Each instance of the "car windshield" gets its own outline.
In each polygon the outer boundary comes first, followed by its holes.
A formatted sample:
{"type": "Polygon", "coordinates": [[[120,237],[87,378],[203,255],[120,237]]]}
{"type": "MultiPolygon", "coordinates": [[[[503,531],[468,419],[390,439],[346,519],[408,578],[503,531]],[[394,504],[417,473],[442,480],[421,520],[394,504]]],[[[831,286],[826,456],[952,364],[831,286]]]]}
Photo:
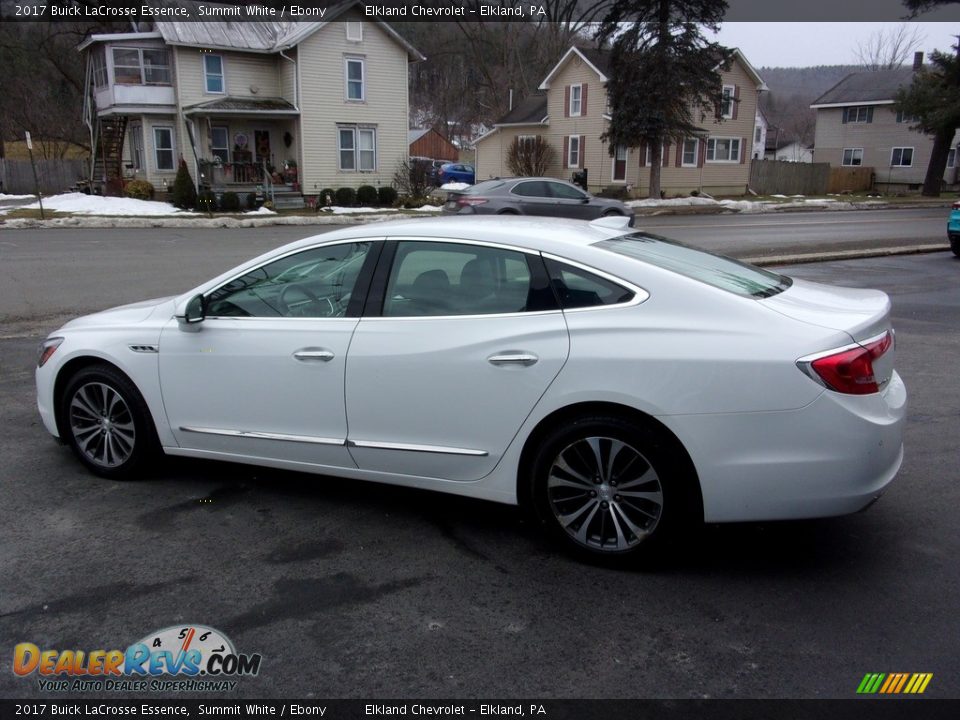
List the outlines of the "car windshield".
{"type": "Polygon", "coordinates": [[[741,296],[759,298],[771,297],[789,288],[793,282],[790,278],[718,255],[689,247],[675,241],[646,233],[633,233],[598,242],[594,246],[628,257],[640,260],[741,296]]]}

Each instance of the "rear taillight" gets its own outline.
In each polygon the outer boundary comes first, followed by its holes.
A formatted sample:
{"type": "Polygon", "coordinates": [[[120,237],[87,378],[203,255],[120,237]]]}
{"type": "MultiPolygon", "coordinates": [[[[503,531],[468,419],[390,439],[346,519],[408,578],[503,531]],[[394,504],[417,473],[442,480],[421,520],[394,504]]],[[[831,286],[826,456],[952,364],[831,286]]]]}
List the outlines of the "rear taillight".
{"type": "Polygon", "coordinates": [[[481,205],[489,202],[488,198],[461,196],[456,202],[459,207],[481,205]]]}
{"type": "Polygon", "coordinates": [[[960,209],[960,201],[956,201],[958,202],[954,202],[952,208],[956,210],[959,209],[960,209]]]}
{"type": "Polygon", "coordinates": [[[893,345],[892,333],[888,331],[877,338],[865,343],[847,347],[811,358],[798,361],[798,367],[815,380],[835,391],[847,394],[864,395],[878,392],[883,382],[875,377],[874,363],[884,355],[893,345]]]}

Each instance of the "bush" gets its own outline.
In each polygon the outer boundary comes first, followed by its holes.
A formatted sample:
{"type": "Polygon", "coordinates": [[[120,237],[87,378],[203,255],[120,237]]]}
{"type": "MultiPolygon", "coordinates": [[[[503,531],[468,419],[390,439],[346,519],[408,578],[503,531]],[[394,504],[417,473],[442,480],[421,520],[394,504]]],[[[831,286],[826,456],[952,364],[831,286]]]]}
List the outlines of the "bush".
{"type": "Polygon", "coordinates": [[[196,202],[196,209],[203,212],[212,212],[217,210],[217,201],[216,196],[211,190],[206,190],[198,194],[196,202]]]}
{"type": "Polygon", "coordinates": [[[255,192],[249,192],[246,196],[245,205],[246,209],[252,211],[257,209],[258,205],[257,200],[257,196],[255,192]]]}
{"type": "Polygon", "coordinates": [[[414,209],[419,208],[428,203],[427,198],[421,197],[415,197],[407,195],[403,195],[398,197],[397,201],[395,202],[395,206],[406,209],[414,209]]]}
{"type": "Polygon", "coordinates": [[[155,190],[153,185],[147,181],[143,180],[134,180],[126,184],[124,191],[124,196],[137,199],[146,200],[152,200],[154,197],[155,190]]]}
{"type": "Polygon", "coordinates": [[[187,210],[193,209],[197,203],[197,191],[193,181],[189,174],[186,163],[181,157],[179,164],[178,169],[174,183],[171,201],[175,207],[187,210]]]}
{"type": "Polygon", "coordinates": [[[223,193],[220,200],[220,210],[227,212],[234,212],[239,211],[241,206],[239,197],[236,192],[228,191],[223,193]]]}
{"type": "Polygon", "coordinates": [[[378,198],[378,193],[375,187],[368,185],[362,185],[357,190],[356,196],[358,203],[362,206],[371,206],[377,204],[378,198]]]}
{"type": "Polygon", "coordinates": [[[328,206],[327,197],[331,198],[329,204],[332,205],[337,203],[336,196],[336,191],[332,188],[325,188],[320,191],[317,207],[319,208],[328,206]]]}
{"type": "Polygon", "coordinates": [[[356,192],[353,188],[347,187],[342,187],[335,191],[335,204],[339,206],[346,207],[353,206],[356,201],[356,192]]]}
{"type": "Polygon", "coordinates": [[[379,204],[383,206],[392,206],[397,199],[398,193],[393,187],[387,186],[380,186],[377,191],[379,204]]]}

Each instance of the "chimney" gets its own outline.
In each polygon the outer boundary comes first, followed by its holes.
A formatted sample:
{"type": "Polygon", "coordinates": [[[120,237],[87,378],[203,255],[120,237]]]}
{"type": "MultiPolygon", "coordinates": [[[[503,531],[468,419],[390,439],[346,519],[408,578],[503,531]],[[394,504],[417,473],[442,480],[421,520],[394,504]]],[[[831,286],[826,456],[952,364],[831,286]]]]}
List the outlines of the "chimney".
{"type": "Polygon", "coordinates": [[[921,51],[914,52],[913,71],[917,71],[921,69],[923,65],[924,55],[925,54],[921,51]]]}

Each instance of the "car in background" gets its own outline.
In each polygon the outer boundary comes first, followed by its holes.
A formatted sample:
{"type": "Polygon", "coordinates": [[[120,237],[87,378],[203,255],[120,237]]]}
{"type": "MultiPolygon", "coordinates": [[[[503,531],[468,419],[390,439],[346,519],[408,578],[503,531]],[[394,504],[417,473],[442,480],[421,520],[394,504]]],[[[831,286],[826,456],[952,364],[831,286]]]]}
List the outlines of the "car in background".
{"type": "Polygon", "coordinates": [[[438,186],[448,183],[466,183],[472,185],[475,181],[475,170],[473,166],[461,163],[444,163],[437,171],[438,186]]]}
{"type": "Polygon", "coordinates": [[[619,200],[596,197],[569,182],[547,177],[521,177],[487,180],[462,191],[449,192],[443,209],[444,213],[550,216],[584,220],[592,220],[607,216],[633,216],[633,211],[619,200]]]}
{"type": "Polygon", "coordinates": [[[960,258],[960,201],[953,203],[952,211],[948,220],[948,236],[953,253],[960,258]]]}
{"type": "Polygon", "coordinates": [[[889,298],[882,292],[809,283],[698,250],[628,226],[628,218],[603,218],[590,222],[538,218],[442,217],[347,227],[271,250],[178,296],[132,304],[72,320],[46,338],[39,349],[36,373],[38,407],[45,429],[69,445],[88,469],[107,478],[134,479],[148,473],[161,453],[266,466],[323,475],[323,484],[369,480],[521,506],[558,541],[581,556],[619,561],[654,556],[667,541],[694,537],[698,524],[821,517],[859,511],[880,497],[901,466],[907,396],[896,370],[889,298]]]}

